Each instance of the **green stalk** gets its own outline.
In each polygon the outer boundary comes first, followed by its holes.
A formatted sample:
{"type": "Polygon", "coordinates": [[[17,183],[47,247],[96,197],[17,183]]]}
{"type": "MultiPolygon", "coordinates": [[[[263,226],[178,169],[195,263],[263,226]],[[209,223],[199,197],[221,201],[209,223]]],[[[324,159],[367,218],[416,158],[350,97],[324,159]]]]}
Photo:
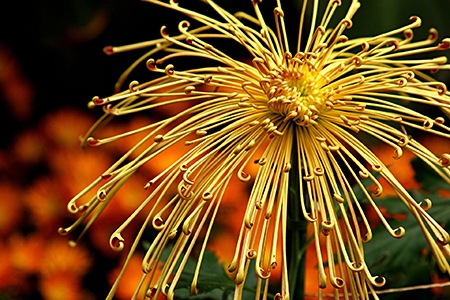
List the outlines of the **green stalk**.
{"type": "Polygon", "coordinates": [[[300,204],[300,192],[298,167],[300,167],[297,158],[296,148],[294,146],[293,155],[292,168],[289,174],[288,215],[287,242],[288,240],[288,257],[289,261],[288,268],[289,283],[290,289],[290,299],[303,300],[304,298],[304,288],[306,261],[306,250],[309,243],[307,240],[307,221],[302,216],[300,204]]]}

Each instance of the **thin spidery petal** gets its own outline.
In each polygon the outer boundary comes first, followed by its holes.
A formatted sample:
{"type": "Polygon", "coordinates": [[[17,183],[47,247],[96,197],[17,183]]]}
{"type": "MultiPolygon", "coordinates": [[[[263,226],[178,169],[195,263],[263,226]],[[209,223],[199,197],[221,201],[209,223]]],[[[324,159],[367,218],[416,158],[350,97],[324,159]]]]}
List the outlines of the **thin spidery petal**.
{"type": "Polygon", "coordinates": [[[116,85],[116,93],[108,97],[94,97],[88,107],[102,107],[104,114],[83,138],[83,146],[98,146],[138,134],[145,136],[68,203],[69,212],[80,215],[73,225],[59,230],[62,235],[72,235],[80,226],[82,236],[125,182],[147,164],[157,164],[163,154],[182,152],[162,171],[154,175],[145,186],[148,196],[111,236],[110,246],[117,251],[128,249],[127,259],[107,299],[112,299],[131,257],[138,254],[138,246],[149,228],[154,233],[142,261],[143,277],[136,289],[136,296],[142,292],[154,300],[164,293],[171,300],[189,258],[196,257],[197,264],[192,275],[191,294],[201,293],[200,269],[215,223],[224,219],[223,207],[229,200],[226,192],[238,186],[250,187],[249,196],[239,200],[241,217],[232,219],[240,225],[228,270],[235,281],[234,299],[241,299],[248,273],[256,273],[258,290],[254,299],[268,299],[268,285],[274,283],[274,273],[281,274],[276,299],[290,299],[287,241],[288,222],[291,207],[298,207],[294,212],[311,231],[317,260],[318,288],[330,286],[348,299],[368,299],[368,293],[385,284],[385,278],[371,274],[365,259],[364,246],[374,235],[365,207],[370,206],[388,232],[397,239],[407,235],[407,228],[393,228],[376,201],[384,193],[383,180],[389,184],[417,221],[441,270],[450,273],[447,256],[450,236],[427,211],[433,202],[429,199],[415,199],[366,144],[364,138],[369,136],[391,147],[394,159],[401,159],[405,152],[410,152],[437,172],[446,182],[450,184],[450,153],[433,153],[411,135],[419,133],[450,139],[450,95],[445,84],[434,79],[429,74],[450,69],[443,52],[450,48],[450,38],[438,40],[435,28],[422,40],[413,37],[413,31],[421,25],[421,19],[414,16],[402,27],[371,37],[350,38],[344,34],[347,29],[356,25],[352,20],[361,5],[357,0],[351,2],[342,20],[336,19],[335,11],[343,9],[339,0],[330,0],[324,12],[319,11],[317,0],[313,2],[311,16],[304,1],[299,19],[298,40],[290,42],[287,31],[293,27],[284,20],[288,14],[277,0],[272,15],[264,16],[258,0],[252,0],[253,13],[230,13],[211,0],[204,1],[212,15],[191,10],[178,1],[145,0],[185,15],[186,19],[177,24],[162,24],[159,39],[130,45],[104,48],[107,55],[146,47],[151,50],[126,70],[116,85]],[[143,113],[150,114],[164,107],[172,113],[144,126],[114,136],[97,138],[105,124],[123,115],[143,113]],[[133,80],[127,87],[123,85],[139,63],[145,66],[156,78],[144,83],[133,80]],[[142,213],[146,216],[131,246],[122,234],[142,213]],[[247,52],[248,60],[235,57],[237,48],[247,52]],[[296,197],[289,196],[291,187],[298,187],[296,197]],[[275,18],[275,28],[269,26],[268,18],[275,18]],[[191,67],[185,67],[179,61],[187,61],[191,67]],[[437,115],[428,116],[430,109],[437,115]],[[166,260],[160,263],[164,251],[166,260]]]}

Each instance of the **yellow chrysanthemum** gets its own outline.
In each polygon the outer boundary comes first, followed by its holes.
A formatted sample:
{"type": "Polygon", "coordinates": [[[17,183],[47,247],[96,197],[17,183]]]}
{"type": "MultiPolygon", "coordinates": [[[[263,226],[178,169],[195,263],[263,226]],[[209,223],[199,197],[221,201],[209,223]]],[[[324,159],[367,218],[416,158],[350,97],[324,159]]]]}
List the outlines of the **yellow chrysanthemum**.
{"type": "MultiPolygon", "coordinates": [[[[195,248],[199,256],[190,291],[198,292],[197,282],[203,255],[225,191],[234,176],[253,185],[249,198],[242,202],[246,207],[234,256],[228,267],[236,282],[235,299],[239,299],[252,259],[258,279],[256,299],[267,298],[267,289],[272,268],[281,268],[281,286],[276,298],[289,299],[287,243],[288,216],[294,206],[299,208],[292,213],[312,224],[318,263],[319,288],[331,285],[346,298],[366,299],[368,294],[384,284],[385,279],[371,274],[364,260],[364,243],[371,240],[372,233],[354,186],[361,191],[392,236],[399,238],[406,233],[402,227],[392,229],[373,199],[383,192],[377,177],[385,179],[417,220],[442,271],[450,272],[449,262],[443,253],[449,253],[449,234],[425,211],[432,205],[429,199],[416,201],[365,143],[362,137],[370,136],[392,147],[396,159],[400,158],[404,151],[409,151],[422,160],[450,183],[450,153],[442,153],[438,156],[416,141],[410,134],[420,132],[450,138],[450,128],[443,122],[450,113],[450,94],[443,83],[434,81],[427,73],[450,68],[444,56],[428,59],[418,58],[417,54],[447,50],[450,46],[449,38],[437,43],[437,32],[432,29],[426,40],[413,41],[413,30],[421,25],[421,19],[415,16],[403,27],[376,36],[349,39],[342,33],[352,25],[352,18],[361,4],[356,0],[351,1],[344,19],[335,21],[334,12],[342,3],[338,0],[330,1],[321,16],[318,11],[318,0],[314,1],[309,31],[305,27],[307,0],[303,4],[296,48],[288,42],[283,10],[279,0],[274,10],[276,28],[268,28],[259,8],[260,1],[252,0],[256,17],[243,13],[231,14],[210,0],[204,1],[217,13],[215,18],[182,7],[177,1],[146,0],[182,13],[202,24],[193,30],[187,20],[178,24],[179,35],[171,36],[164,25],[161,29],[162,39],[121,47],[109,47],[104,50],[109,54],[150,46],[150,51],[129,68],[119,82],[118,89],[134,67],[146,59],[150,71],[160,75],[147,83],[130,82],[128,89],[106,98],[93,97],[91,107],[102,106],[105,114],[87,135],[84,144],[97,146],[137,133],[147,132],[146,136],[69,203],[69,212],[83,214],[73,226],[59,231],[67,235],[90,216],[85,231],[124,182],[143,165],[184,142],[185,150],[171,165],[148,182],[149,195],[129,218],[111,236],[110,245],[120,251],[124,247],[123,230],[146,206],[151,208],[131,248],[125,267],[136,249],[145,229],[150,225],[158,231],[143,259],[143,278],[137,289],[146,289],[152,298],[164,293],[171,300],[184,266],[195,248]],[[103,139],[90,136],[113,117],[157,109],[164,105],[177,113],[130,132],[103,139]],[[219,40],[227,40],[227,49],[238,47],[248,50],[250,63],[233,58],[233,51],[215,47],[219,40]],[[169,243],[173,246],[157,278],[153,278],[163,251],[169,243]],[[441,116],[428,117],[411,106],[440,108],[441,116]],[[179,70],[175,64],[179,60],[200,61],[193,69],[179,70]],[[97,196],[78,204],[86,193],[98,187],[97,196]],[[260,166],[253,180],[247,171],[253,163],[260,166]],[[297,189],[297,198],[288,196],[289,187],[297,189]],[[186,109],[176,108],[187,103],[186,109]]],[[[115,293],[122,271],[109,297],[115,293]]]]}

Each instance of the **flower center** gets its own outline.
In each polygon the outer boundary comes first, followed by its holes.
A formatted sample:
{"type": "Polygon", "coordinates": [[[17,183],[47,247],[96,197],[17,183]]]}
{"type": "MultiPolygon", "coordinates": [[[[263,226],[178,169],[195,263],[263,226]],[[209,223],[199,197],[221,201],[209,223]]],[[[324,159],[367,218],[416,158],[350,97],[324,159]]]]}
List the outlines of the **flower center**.
{"type": "Polygon", "coordinates": [[[291,120],[297,124],[303,126],[314,125],[319,115],[325,111],[332,109],[333,101],[332,97],[333,91],[331,88],[324,88],[326,81],[321,75],[308,64],[300,60],[295,60],[294,64],[292,60],[285,66],[281,66],[270,71],[262,81],[267,88],[265,90],[268,97],[268,108],[275,113],[284,116],[284,122],[291,120]]]}

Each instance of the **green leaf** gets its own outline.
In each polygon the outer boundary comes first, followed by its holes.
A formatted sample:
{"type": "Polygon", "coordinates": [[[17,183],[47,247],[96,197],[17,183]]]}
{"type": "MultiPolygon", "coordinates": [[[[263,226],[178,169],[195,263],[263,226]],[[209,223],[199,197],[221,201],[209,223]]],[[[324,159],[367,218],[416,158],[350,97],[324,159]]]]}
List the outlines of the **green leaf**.
{"type": "MultiPolygon", "coordinates": [[[[437,266],[429,250],[429,247],[424,237],[421,229],[416,220],[409,211],[403,204],[401,200],[395,197],[391,197],[378,201],[378,205],[386,208],[389,213],[396,214],[401,214],[407,217],[403,220],[399,220],[392,218],[388,219],[390,225],[394,228],[402,226],[406,229],[406,233],[404,237],[400,239],[393,238],[382,225],[378,226],[373,233],[373,238],[369,243],[365,244],[365,253],[366,261],[371,271],[375,275],[379,275],[383,276],[387,279],[387,283],[386,287],[397,287],[429,283],[431,280],[429,275],[434,271],[437,271],[437,266]]],[[[430,198],[433,202],[433,206],[428,212],[436,221],[444,226],[450,223],[450,206],[447,199],[445,199],[436,194],[420,194],[416,191],[414,198],[419,199],[430,198]]]]}
{"type": "MultiPolygon", "coordinates": [[[[218,259],[213,252],[207,250],[204,254],[198,280],[198,295],[193,295],[190,293],[191,285],[197,263],[194,259],[189,258],[181,275],[175,290],[175,298],[180,300],[209,299],[207,300],[218,299],[224,300],[233,298],[235,283],[226,273],[223,264],[219,263],[218,259]]],[[[244,284],[243,300],[247,300],[254,299],[256,290],[256,275],[251,263],[247,279],[244,284]]],[[[166,259],[172,249],[169,247],[164,250],[162,257],[162,261],[166,259]]],[[[175,269],[179,269],[177,265],[175,269]]]]}

